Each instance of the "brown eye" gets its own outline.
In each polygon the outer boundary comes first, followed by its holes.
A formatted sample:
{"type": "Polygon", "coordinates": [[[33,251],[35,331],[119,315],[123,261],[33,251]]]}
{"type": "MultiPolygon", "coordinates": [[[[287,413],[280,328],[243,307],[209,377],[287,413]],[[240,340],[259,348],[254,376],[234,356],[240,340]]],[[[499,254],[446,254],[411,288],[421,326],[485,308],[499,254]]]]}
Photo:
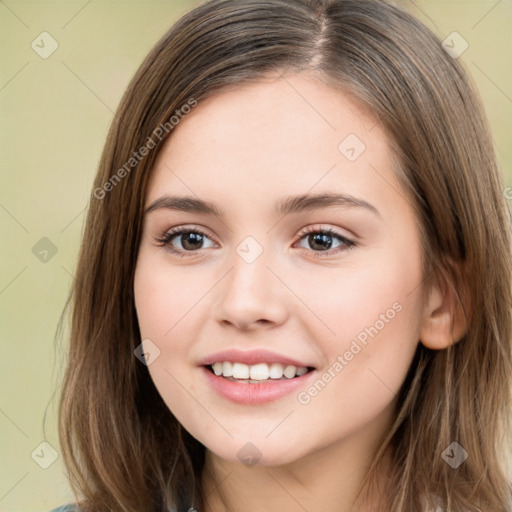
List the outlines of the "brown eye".
{"type": "Polygon", "coordinates": [[[355,246],[355,242],[338,233],[331,229],[308,229],[308,231],[301,237],[300,242],[305,241],[309,249],[311,249],[316,257],[328,256],[346,250],[355,246]]]}
{"type": "Polygon", "coordinates": [[[161,237],[156,240],[162,246],[164,246],[172,252],[178,253],[193,252],[206,248],[204,245],[208,239],[212,244],[210,247],[216,246],[205,233],[196,228],[176,228],[167,232],[161,237]]]}

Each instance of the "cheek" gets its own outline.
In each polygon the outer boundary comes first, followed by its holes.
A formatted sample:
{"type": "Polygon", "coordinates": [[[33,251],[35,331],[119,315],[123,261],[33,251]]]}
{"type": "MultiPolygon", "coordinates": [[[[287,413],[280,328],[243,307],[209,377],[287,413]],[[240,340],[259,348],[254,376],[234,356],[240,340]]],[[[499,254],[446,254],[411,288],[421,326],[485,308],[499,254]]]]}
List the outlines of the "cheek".
{"type": "Polygon", "coordinates": [[[347,435],[382,415],[393,415],[393,403],[406,376],[418,344],[419,324],[419,296],[413,290],[419,276],[416,272],[406,273],[407,268],[398,265],[393,269],[386,265],[387,273],[368,271],[363,276],[353,271],[347,281],[352,287],[353,293],[346,295],[342,293],[324,309],[324,319],[337,334],[324,337],[323,348],[327,363],[321,368],[317,379],[309,386],[298,393],[297,400],[304,435],[318,436],[317,428],[307,418],[316,417],[322,426],[324,439],[334,441],[342,434],[347,435]]]}
{"type": "MultiPolygon", "coordinates": [[[[199,396],[196,390],[196,381],[198,377],[194,369],[196,364],[191,349],[201,336],[201,330],[211,313],[206,296],[215,284],[214,277],[209,282],[205,277],[205,272],[200,272],[192,266],[178,267],[169,263],[165,254],[143,249],[140,252],[134,278],[134,295],[141,340],[150,340],[158,349],[158,357],[148,367],[151,377],[162,397],[172,411],[180,420],[190,415],[190,393],[199,396]]],[[[201,417],[201,411],[194,411],[201,417]]]]}
{"type": "MultiPolygon", "coordinates": [[[[139,256],[134,279],[134,292],[138,323],[142,340],[151,340],[147,347],[158,347],[158,355],[147,368],[156,387],[169,408],[179,420],[189,424],[191,414],[195,413],[198,422],[205,419],[200,412],[190,407],[190,393],[195,393],[190,381],[190,377],[186,362],[190,355],[190,341],[193,337],[194,324],[197,330],[197,321],[194,315],[201,306],[199,299],[206,292],[196,283],[192,284],[186,272],[175,269],[171,272],[172,267],[142,248],[139,256]]],[[[147,342],[143,341],[144,348],[147,342]]]]}
{"type": "Polygon", "coordinates": [[[316,271],[313,277],[309,274],[295,275],[294,282],[297,290],[300,290],[308,307],[322,322],[327,329],[321,329],[331,344],[343,348],[345,342],[359,337],[362,341],[376,330],[390,332],[403,324],[417,327],[420,316],[420,306],[417,293],[421,279],[421,268],[415,257],[400,257],[390,251],[387,255],[383,250],[380,254],[373,253],[366,262],[363,258],[355,264],[336,270],[325,268],[316,271]]]}
{"type": "Polygon", "coordinates": [[[204,293],[198,283],[194,283],[189,279],[193,276],[179,271],[171,271],[172,267],[162,262],[160,258],[149,255],[142,249],[137,265],[134,280],[134,289],[135,303],[140,331],[143,338],[152,338],[164,340],[171,337],[176,328],[192,309],[204,293]]]}
{"type": "MultiPolygon", "coordinates": [[[[337,277],[333,279],[332,269],[316,274],[314,283],[301,283],[302,289],[308,290],[308,305],[329,329],[323,329],[322,348],[326,358],[321,377],[332,391],[324,393],[320,400],[326,407],[330,400],[345,401],[344,406],[358,408],[361,403],[368,404],[368,400],[385,402],[398,391],[406,375],[418,343],[422,313],[419,293],[422,275],[419,253],[391,250],[373,254],[366,262],[362,260],[352,266],[339,271],[337,277]],[[348,395],[346,389],[352,390],[348,395]]],[[[306,389],[305,403],[317,392],[313,389],[310,394],[306,389]]],[[[308,328],[313,331],[311,322],[308,328]]],[[[324,389],[321,382],[318,388],[324,389]]]]}

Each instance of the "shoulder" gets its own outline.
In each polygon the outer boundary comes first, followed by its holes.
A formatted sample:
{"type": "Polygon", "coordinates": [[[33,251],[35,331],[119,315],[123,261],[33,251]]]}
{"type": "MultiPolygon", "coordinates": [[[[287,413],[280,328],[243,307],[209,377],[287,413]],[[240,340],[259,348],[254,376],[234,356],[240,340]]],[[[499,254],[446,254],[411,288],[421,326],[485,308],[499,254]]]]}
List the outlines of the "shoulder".
{"type": "Polygon", "coordinates": [[[73,504],[69,504],[57,508],[49,512],[80,512],[80,510],[78,506],[73,504]]]}

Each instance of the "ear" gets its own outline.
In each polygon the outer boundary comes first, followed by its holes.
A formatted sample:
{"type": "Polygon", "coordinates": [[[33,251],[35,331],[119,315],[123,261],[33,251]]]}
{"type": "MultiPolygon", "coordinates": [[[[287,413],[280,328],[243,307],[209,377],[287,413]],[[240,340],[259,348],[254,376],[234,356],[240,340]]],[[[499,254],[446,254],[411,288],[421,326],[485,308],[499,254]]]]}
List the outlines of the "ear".
{"type": "MultiPolygon", "coordinates": [[[[467,305],[461,302],[462,298],[467,297],[466,290],[460,289],[461,278],[455,281],[460,284],[457,291],[453,280],[444,271],[435,285],[433,285],[424,305],[424,311],[420,335],[420,340],[425,347],[435,350],[444,349],[460,340],[466,334],[469,321],[469,313],[467,305]]],[[[453,271],[454,266],[450,265],[453,271]]],[[[460,276],[460,272],[455,274],[460,276]]]]}

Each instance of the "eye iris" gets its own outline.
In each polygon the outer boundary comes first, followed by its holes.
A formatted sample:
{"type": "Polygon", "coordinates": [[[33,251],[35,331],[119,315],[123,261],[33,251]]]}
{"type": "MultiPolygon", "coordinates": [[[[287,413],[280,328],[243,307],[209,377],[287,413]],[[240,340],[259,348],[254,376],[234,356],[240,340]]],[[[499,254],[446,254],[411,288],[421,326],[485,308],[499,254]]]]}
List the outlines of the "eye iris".
{"type": "Polygon", "coordinates": [[[313,249],[317,248],[323,250],[329,249],[332,245],[332,236],[327,234],[319,233],[309,235],[309,240],[310,245],[313,249]],[[315,247],[318,243],[319,247],[315,247]]]}
{"type": "Polygon", "coordinates": [[[192,249],[190,250],[196,249],[201,247],[202,241],[203,236],[198,233],[190,232],[181,235],[182,239],[182,245],[184,249],[192,249]]]}

